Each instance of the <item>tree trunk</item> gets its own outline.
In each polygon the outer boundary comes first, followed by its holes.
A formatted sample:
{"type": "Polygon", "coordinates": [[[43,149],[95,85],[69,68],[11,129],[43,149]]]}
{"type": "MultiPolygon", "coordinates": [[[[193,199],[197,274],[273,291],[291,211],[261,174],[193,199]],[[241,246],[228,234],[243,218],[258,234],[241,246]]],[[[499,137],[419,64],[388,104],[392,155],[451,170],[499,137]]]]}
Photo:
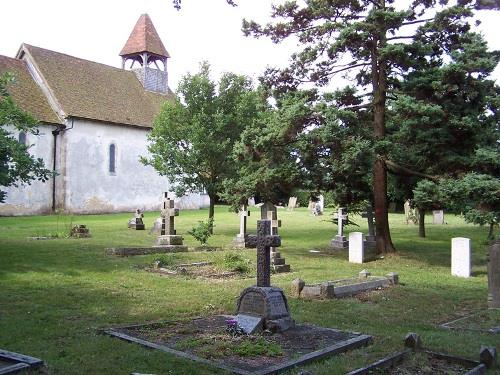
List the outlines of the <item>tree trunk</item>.
{"type": "MultiPolygon", "coordinates": [[[[209,194],[209,220],[214,218],[215,199],[215,196],[209,194]]],[[[213,226],[210,226],[210,234],[213,234],[213,226]]]]}
{"type": "Polygon", "coordinates": [[[418,223],[419,227],[419,237],[425,238],[426,237],[425,230],[425,210],[423,209],[418,209],[419,221],[418,223]]]}
{"type": "Polygon", "coordinates": [[[493,240],[494,238],[494,234],[493,236],[495,223],[491,222],[489,226],[488,240],[493,240]]]}
{"type": "MultiPolygon", "coordinates": [[[[387,253],[396,251],[391,239],[389,226],[388,215],[387,188],[387,169],[384,155],[376,155],[373,170],[373,187],[376,230],[376,248],[378,254],[387,253]]],[[[374,37],[371,58],[371,72],[373,92],[373,125],[375,141],[384,140],[386,131],[385,122],[385,110],[387,89],[386,74],[387,76],[386,62],[378,57],[378,49],[384,47],[387,43],[385,35],[386,31],[381,25],[378,34],[378,38],[374,37]]],[[[382,9],[385,8],[385,1],[381,0],[378,7],[382,9]]]]}

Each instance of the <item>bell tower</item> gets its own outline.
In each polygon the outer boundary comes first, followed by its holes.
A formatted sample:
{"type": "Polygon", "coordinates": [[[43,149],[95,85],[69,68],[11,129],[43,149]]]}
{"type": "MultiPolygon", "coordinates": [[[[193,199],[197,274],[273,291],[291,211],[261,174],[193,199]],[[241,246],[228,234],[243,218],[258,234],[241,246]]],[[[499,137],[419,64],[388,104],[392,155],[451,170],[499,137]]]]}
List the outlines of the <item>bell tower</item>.
{"type": "Polygon", "coordinates": [[[122,69],[126,69],[126,63],[131,62],[129,68],[135,73],[145,90],[165,94],[168,92],[168,84],[167,61],[170,56],[163,44],[148,14],[142,14],[138,20],[125,45],[120,52],[122,59],[122,69]],[[140,67],[133,68],[137,62],[140,67]]]}

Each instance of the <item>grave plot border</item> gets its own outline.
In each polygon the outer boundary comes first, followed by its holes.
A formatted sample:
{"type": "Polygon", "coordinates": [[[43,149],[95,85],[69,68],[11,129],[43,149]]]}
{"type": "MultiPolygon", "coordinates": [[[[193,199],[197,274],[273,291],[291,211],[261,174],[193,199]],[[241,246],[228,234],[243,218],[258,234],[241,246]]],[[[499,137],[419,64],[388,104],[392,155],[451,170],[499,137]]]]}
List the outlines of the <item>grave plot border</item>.
{"type": "Polygon", "coordinates": [[[486,374],[487,365],[482,362],[463,357],[434,351],[420,347],[420,338],[416,335],[418,342],[404,344],[409,348],[399,352],[393,353],[381,359],[366,366],[352,371],[345,375],[367,375],[376,369],[380,369],[389,368],[401,362],[413,353],[425,353],[438,359],[442,359],[451,362],[457,363],[471,368],[463,375],[481,375],[486,374]]]}
{"type": "Polygon", "coordinates": [[[456,327],[452,326],[452,324],[471,318],[480,314],[482,311],[456,319],[452,321],[441,324],[437,327],[450,330],[465,331],[477,332],[493,334],[500,334],[500,326],[494,327],[488,329],[474,328],[460,327],[456,327]]]}
{"type": "Polygon", "coordinates": [[[43,365],[43,360],[33,357],[18,353],[0,349],[0,358],[7,361],[18,362],[8,366],[0,369],[0,375],[18,373],[18,372],[43,365]]]}
{"type": "Polygon", "coordinates": [[[361,334],[357,332],[349,332],[360,336],[355,337],[313,352],[308,353],[298,358],[290,360],[284,363],[276,365],[257,371],[248,371],[232,366],[228,366],[211,361],[201,357],[171,348],[165,345],[158,344],[119,332],[118,329],[137,328],[159,324],[159,322],[154,323],[123,326],[100,330],[107,335],[121,339],[125,341],[142,345],[146,347],[159,350],[179,357],[234,373],[240,375],[263,375],[276,374],[298,366],[336,354],[368,345],[372,342],[373,337],[369,335],[361,334]]]}

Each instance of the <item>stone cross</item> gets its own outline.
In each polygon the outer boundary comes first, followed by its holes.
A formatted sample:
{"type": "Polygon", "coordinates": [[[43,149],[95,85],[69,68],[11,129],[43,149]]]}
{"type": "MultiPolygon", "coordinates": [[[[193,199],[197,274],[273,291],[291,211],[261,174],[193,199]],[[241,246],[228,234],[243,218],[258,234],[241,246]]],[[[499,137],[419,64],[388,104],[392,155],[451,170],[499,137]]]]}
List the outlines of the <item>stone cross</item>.
{"type": "Polygon", "coordinates": [[[161,211],[162,224],[161,231],[160,235],[175,235],[176,233],[174,225],[174,217],[179,215],[179,209],[174,208],[174,200],[168,199],[168,193],[165,191],[163,203],[161,211]]]}
{"type": "Polygon", "coordinates": [[[247,217],[250,216],[250,212],[247,208],[247,204],[243,204],[239,212],[240,220],[240,230],[239,237],[245,237],[247,230],[247,217]]]}
{"type": "Polygon", "coordinates": [[[362,213],[362,217],[367,219],[368,225],[368,232],[370,236],[375,236],[374,219],[374,213],[371,205],[369,205],[366,207],[366,211],[362,213]]]}
{"type": "Polygon", "coordinates": [[[339,208],[337,214],[336,212],[336,217],[338,220],[338,236],[343,236],[343,226],[345,225],[344,221],[347,222],[348,218],[347,211],[346,213],[346,208],[339,208]]]}
{"type": "MultiPolygon", "coordinates": [[[[261,219],[266,220],[271,220],[271,234],[274,235],[278,235],[278,228],[281,227],[281,220],[277,220],[277,209],[275,205],[274,205],[270,202],[266,202],[261,208],[261,219]]],[[[271,252],[276,252],[276,249],[273,247],[271,247],[271,252]]]]}
{"type": "Polygon", "coordinates": [[[272,226],[271,220],[257,220],[257,235],[247,235],[247,247],[253,248],[257,247],[257,287],[270,287],[270,268],[270,247],[279,247],[281,244],[281,238],[277,235],[272,235],[271,232],[272,226]]]}

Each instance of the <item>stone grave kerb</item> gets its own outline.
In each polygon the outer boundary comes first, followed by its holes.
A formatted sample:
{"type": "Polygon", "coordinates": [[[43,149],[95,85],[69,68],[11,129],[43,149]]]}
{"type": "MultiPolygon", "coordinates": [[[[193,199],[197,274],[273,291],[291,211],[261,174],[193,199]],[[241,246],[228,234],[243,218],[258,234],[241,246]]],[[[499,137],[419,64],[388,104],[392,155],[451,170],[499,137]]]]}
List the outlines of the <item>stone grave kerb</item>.
{"type": "Polygon", "coordinates": [[[169,193],[165,192],[161,213],[162,222],[161,235],[176,235],[174,216],[179,216],[179,209],[174,207],[174,200],[168,198],[168,194],[169,193]]]}
{"type": "Polygon", "coordinates": [[[281,246],[281,238],[277,235],[271,234],[271,220],[258,220],[257,225],[257,235],[247,235],[247,246],[251,248],[257,248],[257,287],[271,287],[270,276],[271,272],[270,257],[270,247],[277,247],[281,246]]]}

